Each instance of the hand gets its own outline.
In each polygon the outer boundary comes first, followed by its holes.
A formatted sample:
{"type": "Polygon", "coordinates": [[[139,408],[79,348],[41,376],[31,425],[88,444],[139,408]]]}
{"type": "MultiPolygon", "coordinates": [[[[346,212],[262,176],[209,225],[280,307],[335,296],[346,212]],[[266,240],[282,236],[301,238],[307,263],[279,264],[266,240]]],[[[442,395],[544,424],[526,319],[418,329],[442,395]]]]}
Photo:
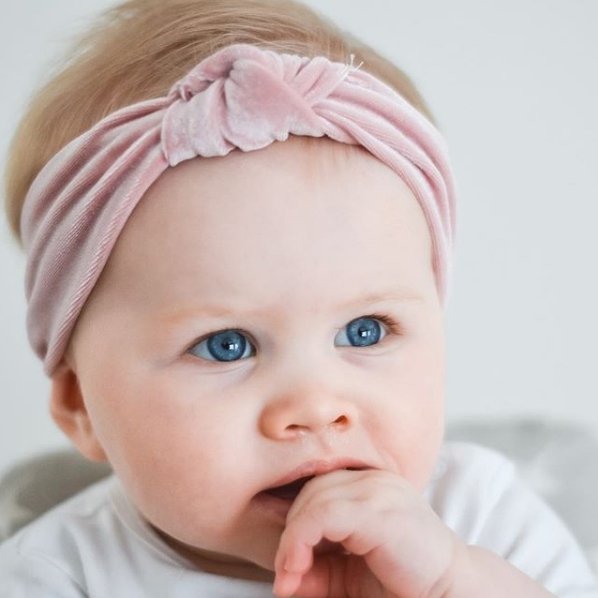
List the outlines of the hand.
{"type": "Polygon", "coordinates": [[[419,493],[397,474],[378,470],[353,471],[339,470],[312,479],[303,488],[290,509],[275,559],[274,593],[282,598],[294,595],[304,598],[340,598],[441,597],[446,593],[450,584],[457,555],[465,547],[437,516],[419,493]]]}

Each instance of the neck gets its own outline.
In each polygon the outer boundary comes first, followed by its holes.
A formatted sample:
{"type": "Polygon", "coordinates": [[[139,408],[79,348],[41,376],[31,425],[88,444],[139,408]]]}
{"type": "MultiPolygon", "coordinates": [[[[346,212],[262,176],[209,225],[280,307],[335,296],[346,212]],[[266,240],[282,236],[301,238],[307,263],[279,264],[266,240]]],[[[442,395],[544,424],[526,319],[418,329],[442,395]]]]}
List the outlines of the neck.
{"type": "Polygon", "coordinates": [[[251,562],[240,559],[230,555],[197,549],[174,538],[150,524],[155,533],[170,547],[193,564],[197,568],[207,573],[247,580],[273,583],[274,573],[251,562]]]}

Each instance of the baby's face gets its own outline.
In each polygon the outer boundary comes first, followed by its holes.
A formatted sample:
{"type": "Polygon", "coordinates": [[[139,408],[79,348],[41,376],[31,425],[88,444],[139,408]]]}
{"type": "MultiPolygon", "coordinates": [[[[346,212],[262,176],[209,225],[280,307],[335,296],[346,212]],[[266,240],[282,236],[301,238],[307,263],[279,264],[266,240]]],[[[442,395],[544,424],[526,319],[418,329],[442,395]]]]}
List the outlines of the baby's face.
{"type": "Polygon", "coordinates": [[[287,511],[298,488],[270,489],[298,477],[337,468],[379,468],[394,471],[422,490],[430,478],[443,432],[444,345],[442,316],[431,266],[431,241],[421,208],[397,175],[363,150],[324,140],[293,139],[252,153],[235,152],[224,158],[191,160],[165,172],[134,211],[78,324],[72,344],[73,361],[95,435],[134,503],[171,544],[192,558],[225,561],[232,571],[239,559],[270,569],[287,511]]]}

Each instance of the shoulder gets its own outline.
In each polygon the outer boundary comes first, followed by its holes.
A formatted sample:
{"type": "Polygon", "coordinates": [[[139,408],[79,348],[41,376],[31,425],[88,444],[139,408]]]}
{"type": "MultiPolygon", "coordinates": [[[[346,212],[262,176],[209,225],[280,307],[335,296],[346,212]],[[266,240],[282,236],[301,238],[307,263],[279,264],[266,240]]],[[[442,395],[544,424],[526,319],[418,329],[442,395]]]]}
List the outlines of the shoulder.
{"type": "Polygon", "coordinates": [[[459,441],[450,441],[443,444],[438,460],[439,474],[454,476],[460,475],[489,477],[501,473],[513,475],[514,471],[514,465],[508,458],[498,451],[471,442],[459,441]]]}
{"type": "Polygon", "coordinates": [[[537,521],[545,530],[563,527],[559,519],[537,494],[522,480],[514,463],[497,451],[467,442],[451,442],[444,445],[439,456],[436,469],[427,491],[427,498],[438,515],[465,541],[471,544],[479,544],[484,541],[498,541],[499,537],[504,538],[507,544],[511,539],[506,539],[508,533],[519,534],[522,528],[529,528],[531,522],[537,521]],[[498,538],[494,537],[493,529],[498,533],[498,538]]]}
{"type": "Polygon", "coordinates": [[[43,554],[38,554],[31,552],[21,553],[16,545],[7,541],[0,546],[0,576],[2,583],[0,590],[0,598],[26,598],[34,596],[44,596],[44,598],[80,598],[88,596],[83,587],[66,571],[61,568],[60,564],[48,558],[43,554]]]}
{"type": "Polygon", "coordinates": [[[569,530],[557,515],[520,477],[514,464],[504,456],[493,450],[465,442],[450,443],[444,446],[439,457],[436,471],[426,492],[428,500],[441,519],[467,544],[481,546],[504,558],[559,596],[585,596],[589,588],[595,593],[595,582],[584,554],[569,530]]]}
{"type": "Polygon", "coordinates": [[[70,598],[120,596],[173,597],[236,595],[261,597],[271,594],[271,584],[231,579],[202,572],[191,566],[153,533],[129,500],[117,478],[113,476],[97,483],[43,515],[0,545],[0,598],[28,598],[40,596],[47,598],[70,598]]]}
{"type": "Polygon", "coordinates": [[[86,555],[96,553],[100,550],[101,534],[97,534],[98,526],[108,522],[110,509],[108,497],[113,480],[108,478],[93,485],[52,509],[19,531],[0,545],[0,576],[3,580],[3,587],[14,587],[9,596],[35,595],[35,588],[44,588],[44,595],[52,596],[51,589],[55,588],[58,595],[66,597],[85,595],[84,570],[86,555]]]}
{"type": "Polygon", "coordinates": [[[451,442],[443,444],[432,479],[426,491],[429,502],[447,524],[453,523],[457,525],[466,508],[469,520],[474,515],[481,517],[486,515],[505,489],[514,483],[516,476],[516,469],[513,463],[501,454],[491,449],[467,442],[451,442]]]}

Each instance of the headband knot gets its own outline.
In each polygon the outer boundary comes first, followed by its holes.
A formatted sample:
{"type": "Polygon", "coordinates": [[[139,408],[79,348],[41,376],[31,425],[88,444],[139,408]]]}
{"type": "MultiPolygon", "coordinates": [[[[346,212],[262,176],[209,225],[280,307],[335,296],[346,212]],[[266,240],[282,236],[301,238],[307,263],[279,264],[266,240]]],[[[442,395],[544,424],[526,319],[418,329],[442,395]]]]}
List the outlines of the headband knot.
{"type": "Polygon", "coordinates": [[[317,103],[328,97],[349,73],[349,68],[339,63],[331,63],[323,57],[309,58],[260,50],[252,46],[232,46],[208,58],[172,87],[169,96],[174,100],[165,115],[162,127],[162,144],[164,155],[170,166],[199,155],[206,157],[225,155],[236,147],[245,152],[260,149],[275,141],[284,141],[291,135],[322,137],[326,131],[317,112],[317,103]]]}

